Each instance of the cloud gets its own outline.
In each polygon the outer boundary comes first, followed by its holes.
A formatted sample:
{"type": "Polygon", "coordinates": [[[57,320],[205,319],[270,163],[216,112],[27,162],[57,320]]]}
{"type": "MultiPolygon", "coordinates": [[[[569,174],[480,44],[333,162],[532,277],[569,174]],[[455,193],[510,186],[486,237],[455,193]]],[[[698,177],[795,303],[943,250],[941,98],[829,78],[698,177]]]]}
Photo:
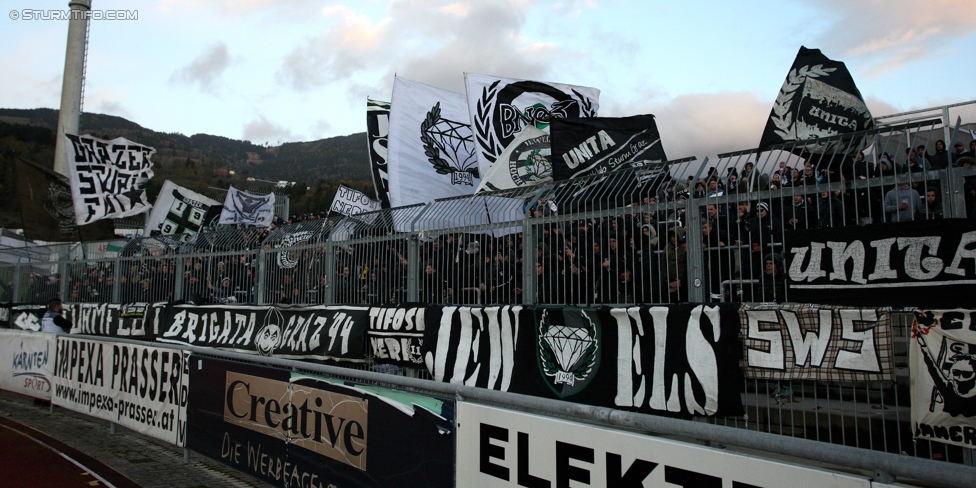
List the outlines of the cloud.
{"type": "Polygon", "coordinates": [[[230,64],[231,60],[226,44],[218,42],[211,46],[189,64],[173,73],[169,82],[179,82],[187,85],[198,84],[202,92],[213,93],[219,78],[230,64]]]}
{"type": "Polygon", "coordinates": [[[375,22],[343,6],[325,8],[322,13],[336,24],[325,34],[306,39],[288,54],[277,74],[279,80],[300,91],[310,90],[337,81],[347,80],[360,73],[380,73],[373,88],[379,92],[388,92],[395,74],[442,88],[463,92],[462,72],[476,72],[523,78],[545,78],[558,46],[535,43],[521,35],[529,0],[477,0],[438,5],[428,0],[394,0],[389,4],[385,18],[375,22]]]}
{"type": "Polygon", "coordinates": [[[859,58],[870,63],[870,74],[876,76],[915,61],[944,55],[951,42],[976,33],[976,3],[971,0],[930,0],[923,2],[908,0],[892,0],[865,2],[852,2],[848,0],[809,0],[815,7],[835,14],[840,18],[817,40],[830,58],[859,58]]]}
{"type": "Polygon", "coordinates": [[[623,116],[641,113],[654,114],[662,140],[662,144],[670,160],[696,155],[700,161],[705,155],[712,159],[719,153],[752,148],[758,145],[772,106],[772,101],[763,101],[750,92],[689,93],[663,101],[640,104],[621,104],[601,107],[601,115],[612,116],[623,116]]]}
{"type": "Polygon", "coordinates": [[[96,105],[101,113],[122,117],[131,121],[134,117],[130,111],[125,108],[123,104],[117,101],[109,100],[103,100],[96,105]]]}
{"type": "Polygon", "coordinates": [[[332,132],[333,128],[331,124],[328,120],[324,119],[319,119],[310,127],[311,139],[315,140],[320,139],[327,137],[332,132]]]}
{"type": "Polygon", "coordinates": [[[248,140],[256,144],[267,142],[272,144],[276,144],[284,142],[292,142],[304,140],[302,136],[294,133],[285,127],[275,123],[268,119],[263,115],[259,115],[258,117],[244,125],[243,132],[243,139],[248,140]]]}

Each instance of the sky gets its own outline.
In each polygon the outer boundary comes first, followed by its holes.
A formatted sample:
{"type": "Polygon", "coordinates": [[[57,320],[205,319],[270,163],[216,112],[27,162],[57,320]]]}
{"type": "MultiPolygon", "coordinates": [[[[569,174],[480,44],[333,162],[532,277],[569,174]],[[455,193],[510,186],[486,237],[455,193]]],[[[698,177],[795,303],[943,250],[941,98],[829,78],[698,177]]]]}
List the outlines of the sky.
{"type": "MultiPolygon", "coordinates": [[[[365,98],[389,100],[395,75],[463,93],[465,72],[589,86],[601,89],[600,116],[655,114],[666,152],[671,159],[757,147],[771,106],[800,46],[821,49],[828,58],[845,62],[874,116],[976,99],[976,3],[972,0],[791,0],[735,2],[586,0],[356,1],[281,0],[93,0],[93,11],[135,10],[137,20],[91,20],[84,111],[121,116],[158,132],[203,133],[273,145],[365,132],[365,98]]],[[[23,10],[67,10],[67,0],[7,0],[2,7],[11,13],[0,20],[0,108],[58,108],[68,25],[66,20],[24,20],[23,10]]]]}

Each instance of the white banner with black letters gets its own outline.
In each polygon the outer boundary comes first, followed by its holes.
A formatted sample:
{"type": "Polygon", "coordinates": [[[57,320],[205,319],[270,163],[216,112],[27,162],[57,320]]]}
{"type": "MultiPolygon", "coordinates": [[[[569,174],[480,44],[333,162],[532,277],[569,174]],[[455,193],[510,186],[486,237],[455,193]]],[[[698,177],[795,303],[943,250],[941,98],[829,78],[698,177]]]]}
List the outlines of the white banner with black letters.
{"type": "Polygon", "coordinates": [[[154,324],[156,340],[160,342],[226,349],[288,359],[364,361],[368,308],[342,306],[284,307],[262,306],[204,306],[174,305],[169,307],[154,324]]]}
{"type": "Polygon", "coordinates": [[[378,202],[371,200],[367,195],[360,191],[340,184],[330,207],[330,212],[336,212],[346,216],[354,216],[363,213],[379,210],[380,206],[378,202]]]}
{"type": "Polygon", "coordinates": [[[51,399],[57,336],[53,334],[0,329],[0,385],[0,389],[44,400],[51,399]]]}
{"type": "Polygon", "coordinates": [[[513,486],[556,487],[568,486],[615,487],[670,486],[719,488],[724,487],[758,487],[787,486],[794,487],[871,488],[871,482],[866,478],[751,456],[653,436],[643,435],[465,402],[457,402],[457,478],[467,486],[508,488],[513,486]]]}
{"type": "Polygon", "coordinates": [[[275,194],[271,193],[264,195],[257,195],[230,187],[227,194],[219,220],[219,224],[240,224],[253,225],[259,227],[269,227],[274,217],[275,194]]]}
{"type": "Polygon", "coordinates": [[[894,380],[894,369],[890,312],[884,309],[854,308],[804,304],[751,306],[743,304],[739,310],[744,349],[745,377],[751,379],[839,381],[846,382],[889,381],[894,380]]]}
{"type": "Polygon", "coordinates": [[[176,349],[73,338],[67,335],[58,335],[58,351],[54,374],[54,394],[52,400],[54,405],[113,422],[136,431],[183,447],[185,440],[186,406],[188,386],[188,352],[176,349]]]}
{"type": "Polygon", "coordinates": [[[161,190],[144,228],[145,235],[184,235],[188,237],[199,232],[200,228],[207,224],[207,218],[213,208],[219,208],[221,203],[167,180],[161,190]]]}
{"type": "Polygon", "coordinates": [[[937,311],[917,311],[913,322],[909,352],[911,386],[911,417],[913,431],[916,437],[969,448],[976,448],[976,310],[957,309],[937,311]]]}
{"type": "Polygon", "coordinates": [[[66,142],[65,147],[69,170],[69,177],[77,225],[84,225],[106,218],[120,218],[141,213],[151,208],[146,196],[145,185],[153,175],[151,157],[155,152],[154,148],[142,145],[123,138],[104,140],[88,136],[65,134],[66,142]]]}
{"type": "Polygon", "coordinates": [[[568,118],[595,117],[598,111],[600,91],[594,88],[556,83],[522,80],[466,73],[465,80],[467,99],[477,150],[478,167],[482,174],[486,174],[502,152],[508,147],[525,126],[534,126],[548,134],[550,118],[568,118]]]}
{"type": "Polygon", "coordinates": [[[473,194],[480,182],[478,164],[476,159],[467,103],[463,94],[447,91],[397,76],[394,82],[388,142],[389,196],[393,207],[429,202],[434,199],[473,194]]]}
{"type": "Polygon", "coordinates": [[[377,362],[394,364],[406,367],[422,367],[424,363],[422,353],[423,339],[425,328],[425,307],[370,307],[369,312],[369,327],[367,334],[373,359],[377,362]]]}

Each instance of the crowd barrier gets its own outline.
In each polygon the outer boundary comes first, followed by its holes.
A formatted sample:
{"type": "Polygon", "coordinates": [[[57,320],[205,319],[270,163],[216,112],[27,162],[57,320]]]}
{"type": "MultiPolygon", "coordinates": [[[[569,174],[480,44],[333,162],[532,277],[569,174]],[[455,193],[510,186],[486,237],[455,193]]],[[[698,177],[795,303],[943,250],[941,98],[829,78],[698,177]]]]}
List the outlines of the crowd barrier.
{"type": "MultiPolygon", "coordinates": [[[[122,306],[73,304],[67,308],[75,334],[55,335],[23,330],[0,329],[0,352],[7,359],[0,369],[0,388],[52,401],[54,405],[100,418],[207,456],[275,484],[286,486],[510,486],[512,482],[558,485],[569,480],[601,486],[639,485],[646,480],[690,486],[728,482],[758,486],[887,486],[896,481],[921,481],[942,486],[966,486],[976,475],[974,467],[886,453],[681,420],[740,416],[748,406],[741,388],[742,376],[823,377],[850,375],[849,381],[879,379],[893,374],[889,311],[871,309],[714,305],[683,305],[621,308],[535,307],[293,307],[197,306],[157,303],[122,306]],[[809,343],[810,365],[783,360],[798,353],[788,345],[789,319],[782,322],[783,330],[751,339],[754,323],[793,313],[802,321],[818,320],[831,331],[825,344],[809,343]],[[846,473],[702,446],[701,442],[738,446],[840,466],[846,473]],[[852,323],[859,321],[862,345],[854,351],[833,347],[830,342],[853,333],[852,323]],[[435,381],[394,374],[415,366],[419,359],[435,381]],[[369,367],[358,370],[332,365],[358,360],[369,367]],[[380,354],[417,347],[416,355],[380,354]],[[849,474],[852,467],[868,474],[849,474]]],[[[919,315],[915,328],[928,327],[926,338],[953,333],[951,311],[934,316],[919,315]]],[[[8,316],[14,323],[31,324],[29,307],[13,307],[8,316]]]]}
{"type": "MultiPolygon", "coordinates": [[[[922,311],[906,314],[883,308],[795,305],[698,304],[618,307],[509,306],[489,307],[441,306],[336,306],[286,307],[223,305],[131,304],[70,304],[67,308],[73,334],[57,336],[22,330],[3,330],[4,357],[14,358],[11,371],[0,371],[3,389],[53,399],[56,404],[115,422],[136,421],[135,429],[186,447],[193,416],[186,417],[186,394],[208,396],[208,402],[231,401],[228,391],[213,387],[232,377],[224,368],[203,367],[188,354],[229,355],[255,363],[288,364],[294,369],[324,368],[348,376],[380,372],[385,384],[407,381],[412,388],[438,393],[440,385],[460,385],[495,394],[492,405],[514,408],[519,397],[546,404],[569,402],[569,410],[611,412],[628,420],[664,417],[701,420],[725,433],[711,441],[750,447],[762,444],[771,452],[797,455],[795,450],[781,451],[769,437],[809,442],[818,453],[846,447],[867,457],[882,474],[926,480],[925,470],[957,469],[958,476],[976,476],[970,457],[976,438],[971,402],[972,380],[957,375],[971,359],[963,349],[976,341],[968,325],[976,310],[922,311]],[[909,407],[886,403],[884,398],[868,398],[871,407],[859,406],[858,391],[870,392],[872,385],[897,382],[899,321],[910,316],[908,368],[913,388],[903,394],[909,407]],[[805,385],[846,384],[853,397],[830,398],[805,385]],[[196,389],[193,384],[194,366],[208,372],[196,389]],[[778,384],[780,393],[757,391],[756,384],[778,384]],[[922,472],[889,467],[890,463],[907,463],[922,472]]],[[[37,327],[41,310],[28,305],[9,307],[5,315],[13,327],[37,327]]],[[[275,419],[242,428],[272,435],[289,412],[273,407],[275,419]]],[[[216,453],[214,431],[198,434],[210,445],[193,449],[216,453]]],[[[259,420],[254,392],[248,407],[233,411],[259,420]]],[[[297,379],[286,370],[274,380],[285,386],[297,379]]],[[[261,398],[280,398],[270,385],[261,398]]],[[[204,412],[231,411],[214,403],[204,412]]]]}
{"type": "MultiPolygon", "coordinates": [[[[375,309],[450,309],[460,325],[465,319],[501,332],[505,314],[529,314],[535,335],[545,310],[582,310],[570,329],[586,329],[589,322],[617,323],[610,310],[627,310],[635,334],[634,347],[653,336],[654,306],[692,308],[691,303],[738,315],[737,412],[726,411],[697,397],[703,387],[692,381],[693,398],[664,396],[664,411],[677,407],[716,427],[733,427],[742,435],[773,433],[786,440],[808,439],[826,447],[851,446],[865,452],[902,454],[972,466],[974,457],[963,424],[953,431],[912,422],[912,347],[919,347],[917,319],[911,307],[976,310],[967,288],[976,278],[972,217],[976,170],[952,155],[954,142],[969,143],[968,131],[976,128],[976,102],[878,118],[878,128],[852,135],[718,155],[717,159],[672,161],[665,175],[650,169],[635,169],[566,182],[458,198],[352,216],[305,221],[264,232],[245,229],[223,229],[192,235],[0,250],[0,301],[43,303],[57,295],[90,317],[85,334],[112,322],[104,317],[139,316],[137,303],[184,303],[145,309],[192,318],[199,329],[262,321],[274,309],[278,324],[328,322],[314,350],[275,350],[273,357],[342,363],[352,375],[371,370],[482,386],[529,378],[506,370],[504,352],[473,375],[464,361],[509,343],[493,334],[466,336],[458,329],[445,330],[446,350],[432,349],[430,365],[420,349],[442,341],[416,332],[386,335],[362,325],[375,309]],[[860,316],[819,316],[829,302],[875,316],[885,332],[868,336],[860,316]],[[920,195],[909,215],[885,209],[885,200],[900,184],[920,195]],[[868,344],[887,369],[869,372],[843,367],[868,344]],[[461,319],[472,310],[494,309],[496,316],[461,319]],[[362,333],[366,339],[359,355],[346,341],[362,333]],[[458,356],[458,340],[469,346],[467,356],[458,356]],[[788,366],[800,357],[808,368],[788,366]],[[304,313],[288,306],[311,306],[304,313]],[[410,363],[391,364],[391,356],[410,363]]],[[[540,388],[546,398],[583,399],[593,384],[627,383],[619,379],[581,382],[555,370],[564,382],[540,388]]],[[[635,372],[629,408],[618,389],[608,395],[618,404],[590,406],[660,413],[649,407],[653,394],[635,372]]],[[[965,347],[976,339],[945,338],[942,377],[951,379],[953,364],[966,365],[965,347]]],[[[204,346],[241,350],[225,343],[233,337],[193,332],[182,340],[155,336],[157,346],[213,339],[204,346]]],[[[954,389],[942,380],[931,383],[930,407],[954,389]]],[[[681,389],[698,371],[669,371],[667,378],[681,389]]],[[[651,366],[634,355],[629,358],[635,370],[651,366]]],[[[537,351],[537,337],[518,351],[537,351]]],[[[132,332],[134,325],[121,320],[119,330],[132,332]]]]}

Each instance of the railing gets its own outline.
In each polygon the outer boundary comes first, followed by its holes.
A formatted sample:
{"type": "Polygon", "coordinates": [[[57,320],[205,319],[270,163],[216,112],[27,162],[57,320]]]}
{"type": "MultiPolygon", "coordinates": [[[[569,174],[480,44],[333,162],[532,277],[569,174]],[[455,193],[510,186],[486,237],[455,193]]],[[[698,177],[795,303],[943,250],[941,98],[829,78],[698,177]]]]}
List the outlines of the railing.
{"type": "MultiPolygon", "coordinates": [[[[712,301],[789,302],[781,269],[771,272],[766,263],[782,265],[787,230],[864,225],[908,218],[884,209],[885,195],[899,182],[907,182],[924,200],[911,219],[972,217],[976,166],[964,166],[952,155],[954,141],[969,142],[968,131],[976,128],[976,102],[878,118],[878,128],[856,134],[778,146],[761,152],[754,149],[722,154],[713,162],[690,159],[671,162],[664,183],[650,170],[627,170],[584,179],[451,199],[358,215],[300,222],[264,234],[250,229],[201,234],[188,239],[152,238],[36,247],[29,255],[0,250],[0,255],[12,256],[0,265],[4,301],[43,302],[54,295],[70,302],[120,302],[166,300],[260,304],[372,304],[418,302],[441,304],[653,304],[712,301]],[[931,153],[938,140],[949,141],[948,152],[931,153]],[[910,148],[927,147],[926,157],[912,157],[910,148]],[[763,219],[779,221],[763,228],[763,219]],[[757,217],[760,205],[769,211],[757,217]]],[[[717,421],[725,425],[881,451],[973,464],[973,451],[913,439],[909,427],[907,347],[910,319],[894,314],[896,381],[849,384],[832,382],[747,380],[744,388],[747,416],[717,421]]]]}

